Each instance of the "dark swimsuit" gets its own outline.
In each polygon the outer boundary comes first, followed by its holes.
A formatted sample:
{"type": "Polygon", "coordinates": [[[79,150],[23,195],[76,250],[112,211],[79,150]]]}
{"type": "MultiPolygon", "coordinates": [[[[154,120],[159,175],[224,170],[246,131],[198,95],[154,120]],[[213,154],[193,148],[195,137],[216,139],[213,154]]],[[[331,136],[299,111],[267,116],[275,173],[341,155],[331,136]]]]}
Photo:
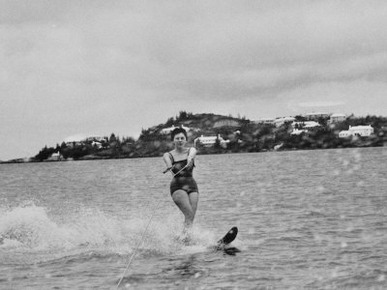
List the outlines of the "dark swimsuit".
{"type": "MultiPolygon", "coordinates": [[[[196,182],[193,177],[193,169],[194,165],[187,168],[186,168],[179,173],[179,171],[187,165],[187,159],[176,161],[175,162],[173,156],[170,152],[169,154],[172,162],[172,170],[173,174],[178,173],[175,177],[174,176],[170,184],[170,191],[171,195],[177,190],[183,190],[187,192],[189,194],[192,192],[198,192],[198,188],[196,182]]],[[[189,154],[189,150],[188,152],[187,156],[189,154]]]]}

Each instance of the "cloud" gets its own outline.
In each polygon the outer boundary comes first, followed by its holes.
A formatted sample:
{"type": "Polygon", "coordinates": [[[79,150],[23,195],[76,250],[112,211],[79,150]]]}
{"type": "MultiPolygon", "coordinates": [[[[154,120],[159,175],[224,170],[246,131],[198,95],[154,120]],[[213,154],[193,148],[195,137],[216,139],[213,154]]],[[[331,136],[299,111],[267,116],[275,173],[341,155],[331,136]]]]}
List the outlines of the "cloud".
{"type": "Polygon", "coordinates": [[[79,132],[103,134],[117,133],[136,136],[142,128],[162,122],[182,110],[201,112],[205,111],[246,115],[250,118],[267,117],[298,113],[305,107],[296,104],[321,104],[321,97],[328,103],[344,102],[347,110],[361,111],[357,100],[363,100],[362,93],[370,97],[367,112],[385,112],[381,107],[381,88],[385,87],[387,72],[387,35],[383,32],[386,25],[387,3],[383,1],[219,1],[49,1],[45,0],[27,1],[3,1],[0,16],[0,82],[2,135],[7,134],[16,143],[20,143],[26,135],[34,142],[34,150],[44,143],[52,144],[79,132]]]}
{"type": "Polygon", "coordinates": [[[375,1],[365,5],[356,1],[322,2],[298,1],[296,6],[279,1],[280,5],[274,5],[264,1],[258,5],[245,0],[237,5],[226,1],[224,5],[201,2],[176,5],[176,1],[163,3],[149,2],[132,7],[121,2],[107,10],[105,5],[88,3],[89,7],[73,4],[61,5],[64,11],[57,8],[48,10],[59,16],[58,24],[46,25],[56,18],[52,16],[43,23],[28,22],[26,26],[9,32],[17,39],[9,49],[22,52],[24,58],[18,58],[21,65],[34,69],[40,64],[42,78],[45,73],[82,86],[88,90],[97,83],[120,85],[128,89],[141,89],[145,87],[155,90],[181,90],[180,96],[203,98],[234,98],[236,94],[249,95],[255,92],[262,93],[269,91],[286,89],[298,83],[329,81],[336,78],[351,79],[361,78],[365,75],[385,69],[384,62],[386,56],[383,52],[387,45],[387,37],[383,37],[383,27],[386,5],[375,1]],[[21,41],[17,34],[30,36],[21,41]],[[25,52],[29,47],[30,53],[25,52]]]}

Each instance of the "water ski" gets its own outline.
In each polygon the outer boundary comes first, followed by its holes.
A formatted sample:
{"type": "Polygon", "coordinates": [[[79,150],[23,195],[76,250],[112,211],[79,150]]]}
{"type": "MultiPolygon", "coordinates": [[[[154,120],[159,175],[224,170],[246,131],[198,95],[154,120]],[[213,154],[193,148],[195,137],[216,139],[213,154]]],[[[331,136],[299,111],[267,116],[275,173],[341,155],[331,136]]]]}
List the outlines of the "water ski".
{"type": "Polygon", "coordinates": [[[238,228],[236,227],[232,227],[223,238],[218,241],[216,246],[216,250],[219,251],[223,251],[227,254],[232,255],[236,255],[234,254],[241,251],[235,247],[227,247],[230,243],[234,241],[238,233],[238,228]]]}

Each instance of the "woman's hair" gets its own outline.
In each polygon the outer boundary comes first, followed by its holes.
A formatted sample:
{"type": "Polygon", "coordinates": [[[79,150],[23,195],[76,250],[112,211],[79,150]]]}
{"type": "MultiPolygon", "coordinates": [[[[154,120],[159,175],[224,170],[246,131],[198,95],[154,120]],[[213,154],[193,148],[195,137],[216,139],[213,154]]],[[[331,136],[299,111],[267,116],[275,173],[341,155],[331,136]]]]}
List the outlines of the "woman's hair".
{"type": "Polygon", "coordinates": [[[187,139],[188,139],[186,130],[182,128],[175,128],[171,133],[171,137],[173,141],[174,139],[174,137],[178,134],[183,133],[186,138],[187,139]]]}

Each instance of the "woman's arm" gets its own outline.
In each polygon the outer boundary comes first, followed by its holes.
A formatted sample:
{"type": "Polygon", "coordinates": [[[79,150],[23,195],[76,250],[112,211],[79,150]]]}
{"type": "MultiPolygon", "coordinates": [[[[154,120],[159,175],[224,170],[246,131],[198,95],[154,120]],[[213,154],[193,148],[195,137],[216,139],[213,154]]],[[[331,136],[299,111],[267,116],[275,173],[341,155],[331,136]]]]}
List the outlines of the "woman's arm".
{"type": "Polygon", "coordinates": [[[193,166],[197,151],[196,148],[192,147],[189,149],[189,153],[187,159],[187,166],[193,166]]]}
{"type": "Polygon", "coordinates": [[[173,165],[172,167],[172,161],[170,157],[169,153],[166,153],[163,155],[163,159],[167,167],[167,169],[162,173],[165,173],[172,169],[173,165]]]}

